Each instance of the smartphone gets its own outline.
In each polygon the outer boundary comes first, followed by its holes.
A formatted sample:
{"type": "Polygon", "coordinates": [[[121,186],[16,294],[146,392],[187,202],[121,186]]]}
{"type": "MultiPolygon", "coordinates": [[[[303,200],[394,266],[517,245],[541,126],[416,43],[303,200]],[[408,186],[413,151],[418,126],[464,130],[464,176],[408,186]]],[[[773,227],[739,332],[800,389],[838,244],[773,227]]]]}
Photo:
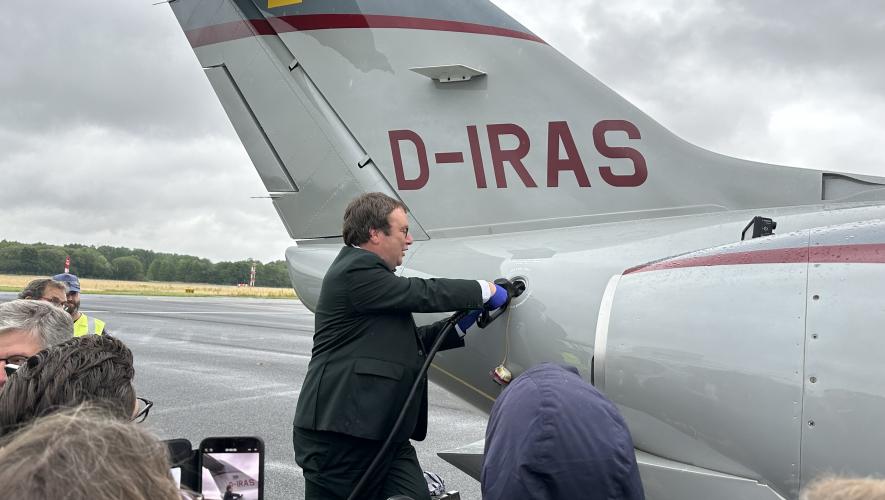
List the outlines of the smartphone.
{"type": "Polygon", "coordinates": [[[178,487],[195,492],[198,491],[200,479],[198,474],[199,470],[197,462],[197,456],[190,441],[186,439],[172,439],[163,441],[167,447],[169,459],[171,466],[170,472],[178,487]]]}
{"type": "Polygon", "coordinates": [[[264,464],[264,445],[262,439],[255,437],[209,437],[200,442],[199,451],[202,475],[201,486],[204,499],[225,500],[263,500],[264,464]]]}

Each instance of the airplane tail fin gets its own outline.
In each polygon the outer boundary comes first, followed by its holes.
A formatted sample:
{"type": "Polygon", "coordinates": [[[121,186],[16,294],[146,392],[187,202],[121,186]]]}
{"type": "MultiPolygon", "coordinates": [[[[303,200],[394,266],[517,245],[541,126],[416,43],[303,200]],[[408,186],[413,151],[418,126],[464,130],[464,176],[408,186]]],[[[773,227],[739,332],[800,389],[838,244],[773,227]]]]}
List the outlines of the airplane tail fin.
{"type": "Polygon", "coordinates": [[[417,239],[503,232],[725,210],[811,204],[839,200],[873,201],[885,199],[885,180],[749,162],[709,152],[681,140],[537,37],[487,0],[441,2],[434,0],[177,0],[170,5],[267,188],[291,236],[297,239],[335,237],[341,235],[340,218],[348,201],[362,192],[380,191],[402,199],[410,210],[417,239]]]}

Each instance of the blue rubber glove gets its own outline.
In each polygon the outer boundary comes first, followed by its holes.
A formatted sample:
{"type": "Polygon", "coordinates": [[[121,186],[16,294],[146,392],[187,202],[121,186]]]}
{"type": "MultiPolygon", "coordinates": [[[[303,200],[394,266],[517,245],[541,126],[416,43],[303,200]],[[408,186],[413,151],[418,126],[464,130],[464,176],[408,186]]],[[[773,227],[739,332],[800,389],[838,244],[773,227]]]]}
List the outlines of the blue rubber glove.
{"type": "Polygon", "coordinates": [[[481,313],[481,310],[474,310],[466,314],[462,319],[458,321],[457,326],[458,330],[463,334],[467,332],[467,330],[475,324],[478,318],[481,313]]]}
{"type": "Polygon", "coordinates": [[[505,304],[508,298],[508,294],[506,290],[502,286],[495,284],[495,292],[491,298],[485,303],[485,309],[490,310],[497,309],[505,304]]]}

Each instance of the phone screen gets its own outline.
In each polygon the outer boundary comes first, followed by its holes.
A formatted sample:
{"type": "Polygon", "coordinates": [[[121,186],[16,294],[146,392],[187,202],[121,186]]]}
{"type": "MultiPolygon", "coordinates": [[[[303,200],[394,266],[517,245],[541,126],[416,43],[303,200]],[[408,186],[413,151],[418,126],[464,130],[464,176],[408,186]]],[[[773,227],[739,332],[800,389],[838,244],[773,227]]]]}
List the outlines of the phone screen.
{"type": "Polygon", "coordinates": [[[202,468],[202,493],[205,499],[230,500],[260,500],[262,491],[261,482],[263,474],[263,447],[259,439],[247,438],[211,438],[203,441],[200,447],[202,468]]]}

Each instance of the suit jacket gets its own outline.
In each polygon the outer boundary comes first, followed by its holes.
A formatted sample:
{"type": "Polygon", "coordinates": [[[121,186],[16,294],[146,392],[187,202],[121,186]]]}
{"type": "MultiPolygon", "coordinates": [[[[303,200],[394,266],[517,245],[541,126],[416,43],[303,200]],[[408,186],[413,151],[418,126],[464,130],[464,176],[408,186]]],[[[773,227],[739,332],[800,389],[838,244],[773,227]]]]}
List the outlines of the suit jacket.
{"type": "MultiPolygon", "coordinates": [[[[444,320],[417,329],[412,312],[439,312],[482,308],[482,289],[475,280],[407,278],[395,275],[375,253],[349,246],[342,249],[331,265],[324,278],[316,309],[314,343],[307,373],[298,400],[294,425],[305,429],[331,431],[367,439],[382,440],[388,435],[431,346],[442,330],[444,320]]],[[[425,375],[423,386],[409,408],[403,426],[394,439],[396,443],[410,439],[423,440],[426,435],[427,421],[427,383],[425,375]]],[[[464,342],[452,328],[440,350],[463,346],[464,342]]]]}

